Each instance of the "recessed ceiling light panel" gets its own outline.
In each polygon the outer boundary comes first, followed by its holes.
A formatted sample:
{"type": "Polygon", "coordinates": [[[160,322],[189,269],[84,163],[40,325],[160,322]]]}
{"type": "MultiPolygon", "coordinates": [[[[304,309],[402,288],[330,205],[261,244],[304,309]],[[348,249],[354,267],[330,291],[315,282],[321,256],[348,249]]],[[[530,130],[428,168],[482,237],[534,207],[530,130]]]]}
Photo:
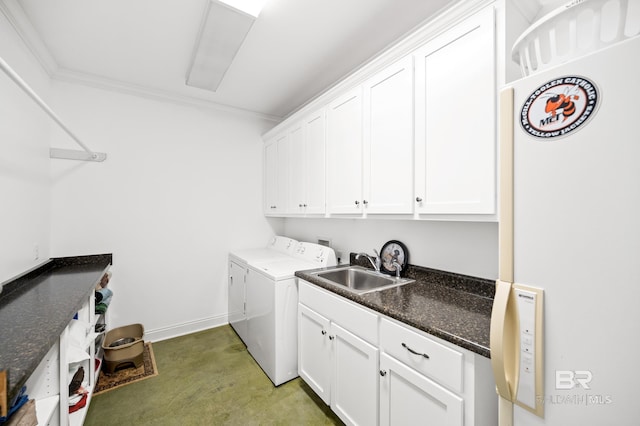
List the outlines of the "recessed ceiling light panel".
{"type": "Polygon", "coordinates": [[[249,14],[257,18],[265,4],[266,4],[267,0],[219,0],[226,4],[239,10],[249,14]]]}
{"type": "Polygon", "coordinates": [[[216,1],[210,1],[203,20],[192,59],[186,79],[187,85],[212,91],[216,91],[254,22],[256,17],[237,9],[216,1]]]}

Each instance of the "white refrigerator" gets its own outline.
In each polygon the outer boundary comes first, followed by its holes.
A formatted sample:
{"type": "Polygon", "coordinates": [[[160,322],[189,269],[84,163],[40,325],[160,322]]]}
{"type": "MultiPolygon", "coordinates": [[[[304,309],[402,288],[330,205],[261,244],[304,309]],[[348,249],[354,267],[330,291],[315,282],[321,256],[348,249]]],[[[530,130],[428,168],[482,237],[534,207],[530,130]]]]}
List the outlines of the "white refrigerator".
{"type": "Polygon", "coordinates": [[[500,266],[491,324],[491,356],[500,402],[500,425],[530,426],[597,425],[640,425],[640,243],[640,37],[636,37],[519,80],[501,92],[500,155],[500,266]]]}

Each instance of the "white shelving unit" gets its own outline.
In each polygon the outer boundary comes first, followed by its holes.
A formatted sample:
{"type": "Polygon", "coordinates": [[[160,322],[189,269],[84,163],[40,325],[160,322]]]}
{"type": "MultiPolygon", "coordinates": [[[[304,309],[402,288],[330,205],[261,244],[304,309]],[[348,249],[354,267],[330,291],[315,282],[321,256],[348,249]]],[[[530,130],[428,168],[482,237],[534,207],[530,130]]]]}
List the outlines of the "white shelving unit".
{"type": "MultiPolygon", "coordinates": [[[[82,386],[88,393],[85,406],[74,412],[68,414],[68,424],[72,426],[76,425],[81,426],[84,422],[102,364],[100,351],[96,351],[96,341],[104,333],[95,333],[95,326],[103,319],[103,315],[95,315],[95,298],[93,292],[77,314],[77,319],[72,320],[65,331],[67,335],[66,358],[66,368],[61,367],[61,378],[65,377],[64,383],[68,386],[75,372],[81,365],[84,369],[85,375],[82,386]],[[87,357],[83,359],[78,358],[78,350],[84,353],[87,357]]],[[[68,391],[61,398],[61,406],[66,406],[68,411],[69,401],[68,391]]]]}
{"type": "Polygon", "coordinates": [[[91,292],[82,307],[61,334],[59,340],[52,347],[26,383],[28,398],[36,400],[36,412],[39,425],[60,426],[83,425],[102,363],[102,351],[100,347],[101,338],[105,332],[95,333],[95,325],[106,322],[105,315],[95,315],[95,294],[91,292]],[[68,393],[69,385],[75,372],[81,365],[84,369],[85,375],[82,386],[88,391],[87,401],[84,407],[73,413],[69,413],[69,397],[68,393]]]}
{"type": "Polygon", "coordinates": [[[36,400],[36,412],[39,425],[59,425],[60,415],[60,392],[61,388],[59,370],[59,345],[57,342],[49,351],[26,383],[29,397],[36,400]]]}

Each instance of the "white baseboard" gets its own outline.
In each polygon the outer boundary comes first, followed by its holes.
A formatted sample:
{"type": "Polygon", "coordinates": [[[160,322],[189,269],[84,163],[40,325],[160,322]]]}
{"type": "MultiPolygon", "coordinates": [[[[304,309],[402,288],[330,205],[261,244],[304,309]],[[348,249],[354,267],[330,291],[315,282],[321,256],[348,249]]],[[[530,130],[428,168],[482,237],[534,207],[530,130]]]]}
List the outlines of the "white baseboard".
{"type": "Polygon", "coordinates": [[[188,322],[152,330],[145,330],[144,340],[147,341],[156,342],[193,333],[228,324],[228,315],[219,315],[221,316],[212,317],[188,322]]]}

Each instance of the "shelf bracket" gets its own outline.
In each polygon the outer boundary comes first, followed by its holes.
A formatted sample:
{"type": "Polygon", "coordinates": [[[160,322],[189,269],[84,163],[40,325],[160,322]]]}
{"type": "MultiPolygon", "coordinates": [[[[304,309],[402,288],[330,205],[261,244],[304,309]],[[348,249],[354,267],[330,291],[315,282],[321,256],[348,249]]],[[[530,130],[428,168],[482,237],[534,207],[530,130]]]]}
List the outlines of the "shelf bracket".
{"type": "Polygon", "coordinates": [[[80,150],[76,150],[57,148],[50,148],[50,158],[75,160],[86,161],[101,162],[106,159],[106,153],[92,152],[88,152],[80,150]]]}

